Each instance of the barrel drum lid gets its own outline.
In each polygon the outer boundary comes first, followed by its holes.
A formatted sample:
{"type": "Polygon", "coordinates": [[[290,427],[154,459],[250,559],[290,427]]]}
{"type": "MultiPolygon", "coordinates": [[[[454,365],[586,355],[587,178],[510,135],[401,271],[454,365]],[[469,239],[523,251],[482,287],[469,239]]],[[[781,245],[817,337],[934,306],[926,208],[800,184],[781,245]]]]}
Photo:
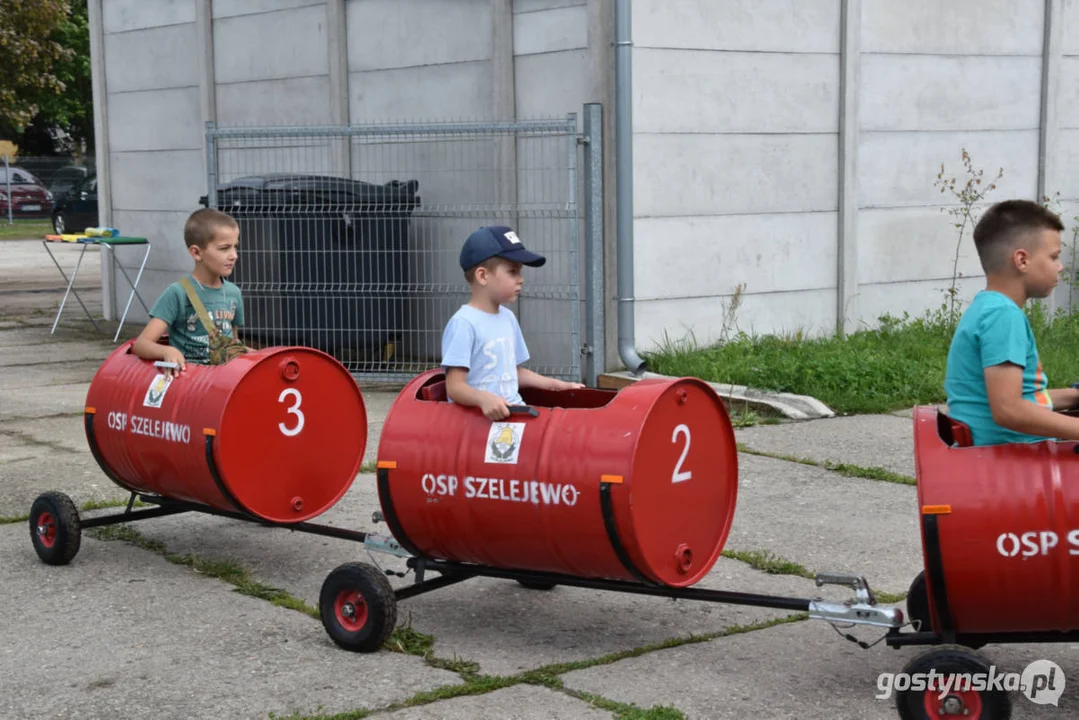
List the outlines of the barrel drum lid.
{"type": "Polygon", "coordinates": [[[113,351],[96,373],[87,396],[87,436],[101,466],[114,481],[127,489],[249,514],[266,521],[281,523],[303,522],[324,512],[346,493],[358,472],[366,446],[367,420],[362,395],[348,371],[330,355],[306,347],[276,347],[255,351],[219,366],[188,364],[186,370],[170,381],[153,364],[130,353],[130,342],[113,351]]]}
{"type": "Polygon", "coordinates": [[[639,381],[617,392],[589,389],[553,393],[524,389],[522,394],[539,416],[513,415],[507,421],[493,423],[473,409],[424,396],[443,381],[440,370],[419,375],[402,390],[385,419],[378,456],[384,467],[378,487],[382,509],[399,543],[422,556],[502,568],[562,573],[582,577],[629,580],[684,588],[699,581],[715,563],[729,532],[737,494],[737,456],[733,430],[723,402],[707,384],[692,378],[639,381]]]}

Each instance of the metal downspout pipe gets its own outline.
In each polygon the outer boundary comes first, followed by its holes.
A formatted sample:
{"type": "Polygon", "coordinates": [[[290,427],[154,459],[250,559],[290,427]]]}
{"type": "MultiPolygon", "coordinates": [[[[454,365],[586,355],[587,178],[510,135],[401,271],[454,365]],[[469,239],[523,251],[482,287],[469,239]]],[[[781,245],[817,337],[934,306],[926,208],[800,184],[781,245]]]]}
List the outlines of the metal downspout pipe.
{"type": "Polygon", "coordinates": [[[634,240],[632,126],[632,73],[631,0],[615,0],[615,73],[616,77],[615,98],[616,220],[618,327],[618,349],[621,360],[632,373],[641,374],[646,368],[645,362],[638,354],[635,347],[634,306],[634,240]]]}

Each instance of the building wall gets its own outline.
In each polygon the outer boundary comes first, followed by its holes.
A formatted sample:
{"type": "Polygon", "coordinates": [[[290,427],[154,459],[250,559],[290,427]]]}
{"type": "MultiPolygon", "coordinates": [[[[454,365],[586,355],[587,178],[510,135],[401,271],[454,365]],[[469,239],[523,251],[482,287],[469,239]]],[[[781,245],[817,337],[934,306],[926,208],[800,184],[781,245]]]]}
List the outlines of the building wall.
{"type": "Polygon", "coordinates": [[[724,325],[724,304],[741,284],[744,288],[737,318],[740,329],[761,332],[784,327],[824,328],[834,325],[837,214],[839,86],[839,0],[729,0],[718,4],[687,0],[636,0],[633,4],[633,85],[636,339],[641,349],[692,333],[702,343],[719,338],[724,325]]]}
{"type": "MultiPolygon", "coordinates": [[[[991,202],[1012,197],[1037,198],[1037,188],[1044,16],[1044,0],[956,0],[952,2],[862,0],[862,48],[859,90],[860,129],[858,155],[859,224],[858,229],[859,284],[858,321],[873,323],[883,312],[920,314],[941,305],[950,283],[958,238],[950,216],[941,212],[942,205],[955,201],[950,194],[943,194],[933,185],[943,163],[947,176],[966,182],[960,153],[966,148],[976,168],[984,168],[986,184],[1003,168],[1004,176],[986,199],[991,202]]],[[[984,285],[984,277],[969,232],[960,247],[958,270],[964,277],[959,285],[965,300],[984,285]]]]}

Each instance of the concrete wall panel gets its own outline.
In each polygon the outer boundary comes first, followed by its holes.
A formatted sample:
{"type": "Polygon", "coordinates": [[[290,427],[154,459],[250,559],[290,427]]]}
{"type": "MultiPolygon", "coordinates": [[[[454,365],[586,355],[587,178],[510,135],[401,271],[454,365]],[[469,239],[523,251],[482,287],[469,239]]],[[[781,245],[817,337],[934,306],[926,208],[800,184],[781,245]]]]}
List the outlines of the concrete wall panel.
{"type": "Polygon", "coordinates": [[[198,47],[195,23],[188,23],[155,28],[105,37],[105,61],[107,76],[107,87],[109,92],[148,90],[197,86],[199,82],[198,61],[194,49],[198,47]]]}
{"type": "Polygon", "coordinates": [[[529,13],[574,6],[583,6],[587,4],[587,0],[513,0],[513,12],[517,14],[529,13]]]}
{"type": "Polygon", "coordinates": [[[633,4],[632,28],[635,47],[677,48],[757,51],[834,53],[839,52],[840,0],[728,0],[719,4],[714,0],[635,0],[633,4]]]}
{"type": "Polygon", "coordinates": [[[213,15],[214,19],[269,12],[280,10],[317,5],[324,5],[326,0],[213,0],[213,15]]]}
{"type": "MultiPolygon", "coordinates": [[[[859,287],[859,301],[860,315],[856,320],[870,327],[876,326],[881,316],[885,314],[900,316],[906,311],[912,317],[921,317],[927,312],[937,311],[947,300],[946,292],[950,284],[950,275],[948,280],[936,279],[913,282],[886,284],[866,284],[859,287]]],[[[984,278],[970,278],[962,281],[957,286],[961,303],[964,308],[979,290],[984,289],[984,278]]]]}
{"type": "Polygon", "coordinates": [[[835,288],[837,213],[829,212],[703,217],[656,218],[638,219],[634,229],[635,251],[635,294],[638,299],[717,296],[731,293],[737,285],[744,282],[746,294],[809,289],[835,288]]]}
{"type": "Polygon", "coordinates": [[[588,44],[588,20],[587,9],[583,4],[539,12],[532,12],[515,15],[513,22],[514,53],[518,56],[532,54],[586,48],[588,44]]]}
{"type": "Polygon", "coordinates": [[[945,3],[938,0],[862,0],[862,49],[866,52],[897,53],[996,54],[1041,55],[1044,21],[1044,0],[951,0],[945,3]]]}
{"type": "Polygon", "coordinates": [[[143,0],[104,0],[102,11],[102,22],[105,33],[116,33],[177,24],[192,23],[196,21],[196,0],[157,0],[150,2],[143,0]]]}
{"type": "Polygon", "coordinates": [[[994,177],[1001,166],[1006,173],[990,198],[1023,197],[1034,199],[1037,189],[1038,131],[1026,131],[965,133],[959,132],[923,133],[863,133],[860,138],[859,161],[860,202],[862,207],[897,207],[917,205],[936,206],[946,201],[934,184],[943,162],[947,176],[961,177],[963,170],[959,153],[965,147],[970,152],[975,168],[985,168],[986,181],[994,177]]]}
{"type": "MultiPolygon", "coordinates": [[[[859,215],[859,280],[866,284],[921,280],[947,277],[950,281],[958,239],[954,218],[939,207],[862,210],[859,215]]],[[[971,234],[972,229],[968,227],[959,248],[958,271],[968,277],[983,275],[971,234]]],[[[979,213],[985,208],[979,207],[974,212],[979,213]]]]}
{"type": "Polygon", "coordinates": [[[1056,150],[1056,161],[1058,166],[1065,171],[1057,174],[1061,183],[1059,187],[1049,189],[1051,194],[1058,190],[1065,199],[1079,199],[1079,174],[1075,173],[1075,168],[1079,168],[1079,129],[1069,129],[1060,131],[1058,138],[1058,146],[1056,150]]]}
{"type": "Polygon", "coordinates": [[[203,153],[196,150],[170,150],[162,151],[115,153],[110,157],[113,176],[112,187],[114,211],[157,210],[190,211],[197,208],[198,198],[205,194],[206,182],[203,175],[203,153]]]}
{"type": "Polygon", "coordinates": [[[839,96],[839,55],[810,55],[637,49],[633,59],[634,128],[636,132],[737,132],[760,133],[797,132],[838,132],[839,96]]]}
{"type": "MultiPolygon", "coordinates": [[[[147,260],[147,269],[173,271],[178,268],[189,268],[194,266],[183,238],[183,227],[190,213],[201,207],[194,201],[188,210],[178,211],[117,211],[113,219],[126,235],[146,237],[152,245],[151,252],[147,260]]],[[[148,304],[152,304],[153,300],[148,293],[142,293],[148,304]]],[[[119,282],[121,289],[125,283],[121,276],[119,282]]]]}
{"type": "Polygon", "coordinates": [[[349,73],[350,116],[353,123],[412,121],[487,120],[492,118],[491,83],[491,64],[487,61],[349,73]]]}
{"type": "Polygon", "coordinates": [[[997,130],[1037,128],[1040,121],[1041,57],[955,57],[921,56],[906,57],[865,55],[862,60],[859,98],[862,130],[997,130]]]}
{"type": "Polygon", "coordinates": [[[836,210],[837,206],[837,135],[636,135],[634,161],[636,176],[634,204],[636,216],[664,216],[836,210]]]}
{"type": "Polygon", "coordinates": [[[217,121],[220,126],[263,125],[322,125],[331,123],[329,107],[329,82],[327,76],[310,77],[218,85],[216,92],[217,121]]]}
{"type": "Polygon", "coordinates": [[[570,112],[582,113],[583,104],[595,100],[590,95],[592,82],[588,75],[589,57],[587,50],[572,50],[545,54],[517,57],[514,63],[517,93],[516,110],[519,119],[562,116],[570,112]],[[559,78],[559,82],[551,83],[550,78],[559,78]]]}
{"type": "Polygon", "coordinates": [[[492,54],[492,25],[491,4],[489,0],[412,0],[404,4],[398,0],[366,0],[346,3],[348,31],[348,67],[351,72],[358,71],[464,62],[489,59],[492,54]]]}
{"type": "MultiPolygon", "coordinates": [[[[1063,6],[1062,19],[1064,28],[1068,29],[1079,27],[1079,0],[1063,0],[1063,6]]],[[[1079,33],[1066,31],[1062,35],[1062,48],[1065,55],[1079,55],[1079,33]]]]}
{"type": "MultiPolygon", "coordinates": [[[[833,332],[835,328],[835,289],[763,294],[745,296],[728,327],[730,333],[741,331],[753,334],[784,333],[800,330],[811,335],[833,332]]],[[[645,351],[658,347],[664,342],[665,335],[672,341],[687,339],[691,335],[702,345],[712,344],[723,339],[724,309],[729,306],[729,297],[708,297],[704,298],[636,302],[635,337],[638,350],[645,351]]]]}
{"type": "Polygon", "coordinates": [[[113,152],[137,150],[177,149],[194,149],[201,150],[203,133],[199,101],[198,87],[108,94],[109,140],[113,152]]]}
{"type": "Polygon", "coordinates": [[[1079,57],[1064,57],[1060,65],[1059,91],[1058,102],[1058,120],[1061,128],[1074,129],[1079,129],[1079,57]]]}
{"type": "Polygon", "coordinates": [[[324,6],[311,6],[284,11],[219,19],[213,25],[215,78],[218,84],[328,74],[326,13],[324,6]]]}

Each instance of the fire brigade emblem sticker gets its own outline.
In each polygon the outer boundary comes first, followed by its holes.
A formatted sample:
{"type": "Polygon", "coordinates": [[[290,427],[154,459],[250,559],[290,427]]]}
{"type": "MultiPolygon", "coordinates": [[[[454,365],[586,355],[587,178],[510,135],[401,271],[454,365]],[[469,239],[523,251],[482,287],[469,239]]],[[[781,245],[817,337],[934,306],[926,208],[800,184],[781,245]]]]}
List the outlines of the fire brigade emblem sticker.
{"type": "Polygon", "coordinates": [[[492,424],[488,435],[485,462],[499,464],[517,464],[522,437],[525,427],[525,423],[501,423],[497,422],[492,424]]]}
{"type": "Polygon", "coordinates": [[[144,407],[160,408],[164,399],[166,393],[172,381],[173,377],[158,373],[151,383],[147,390],[143,403],[144,407]]]}

